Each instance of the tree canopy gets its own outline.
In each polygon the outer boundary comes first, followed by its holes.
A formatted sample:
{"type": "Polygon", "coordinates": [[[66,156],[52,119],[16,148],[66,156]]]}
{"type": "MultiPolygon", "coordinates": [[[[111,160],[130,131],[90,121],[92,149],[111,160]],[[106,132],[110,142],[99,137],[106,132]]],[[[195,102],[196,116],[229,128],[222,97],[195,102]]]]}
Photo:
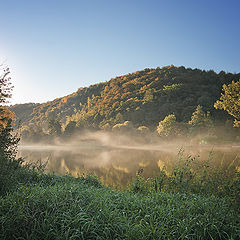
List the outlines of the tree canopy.
{"type": "Polygon", "coordinates": [[[221,94],[220,100],[217,100],[214,106],[217,109],[222,109],[226,111],[235,118],[234,125],[236,127],[240,127],[240,80],[236,81],[237,82],[232,81],[232,83],[227,85],[225,84],[223,85],[223,89],[224,93],[221,94]]]}
{"type": "Polygon", "coordinates": [[[19,137],[18,139],[15,135],[12,135],[12,130],[13,132],[12,125],[13,113],[5,106],[4,105],[8,100],[11,96],[11,92],[12,88],[10,80],[12,79],[9,77],[10,73],[9,68],[0,68],[1,72],[0,79],[0,160],[1,164],[7,164],[12,161],[15,160],[16,154],[16,147],[19,141],[19,137]]]}
{"type": "Polygon", "coordinates": [[[4,68],[1,64],[0,67],[0,104],[6,103],[7,101],[11,96],[12,86],[10,80],[11,80],[10,76],[10,72],[9,68],[4,68]]]}
{"type": "Polygon", "coordinates": [[[165,137],[169,137],[176,136],[177,134],[177,127],[176,116],[173,114],[169,114],[171,115],[166,116],[159,124],[157,128],[157,131],[159,135],[165,137]]]}
{"type": "Polygon", "coordinates": [[[140,126],[146,126],[151,130],[155,130],[159,122],[169,115],[173,113],[178,121],[187,124],[191,119],[192,114],[198,105],[202,105],[202,110],[206,112],[210,110],[213,120],[219,120],[223,122],[229,119],[234,119],[230,115],[214,108],[214,104],[220,97],[223,84],[229,85],[233,80],[236,81],[240,78],[240,74],[234,74],[222,72],[218,74],[213,71],[204,71],[204,70],[181,67],[170,66],[153,69],[146,69],[113,78],[108,81],[83,88],[79,88],[76,92],[62,98],[60,98],[41,104],[22,104],[11,106],[12,111],[16,113],[17,118],[21,120],[23,125],[40,125],[44,128],[44,132],[48,131],[48,118],[60,119],[62,131],[72,129],[76,130],[85,129],[110,129],[117,124],[122,124],[126,121],[130,121],[136,130],[140,126]],[[67,128],[68,122],[76,122],[72,124],[67,128]]]}

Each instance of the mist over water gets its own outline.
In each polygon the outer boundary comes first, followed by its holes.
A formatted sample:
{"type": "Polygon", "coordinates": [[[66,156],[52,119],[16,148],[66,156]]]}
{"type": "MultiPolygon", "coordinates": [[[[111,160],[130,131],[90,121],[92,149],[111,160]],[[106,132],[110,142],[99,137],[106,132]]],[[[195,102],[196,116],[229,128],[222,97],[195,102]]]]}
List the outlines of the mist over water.
{"type": "Polygon", "coordinates": [[[141,168],[143,169],[143,176],[147,178],[156,175],[160,168],[164,167],[171,169],[177,161],[179,151],[184,149],[184,155],[196,157],[198,162],[208,159],[210,153],[215,164],[228,164],[234,160],[239,160],[240,152],[240,148],[238,145],[232,146],[195,146],[191,145],[187,142],[181,141],[162,142],[151,137],[147,137],[138,139],[130,136],[111,133],[97,132],[89,132],[64,141],[64,142],[57,139],[51,144],[42,143],[34,144],[21,144],[19,148],[19,156],[23,157],[26,162],[37,163],[35,162],[47,163],[45,171],[54,173],[60,175],[68,173],[76,177],[85,174],[93,174],[98,176],[106,185],[119,186],[126,186],[132,178],[136,176],[136,172],[141,168]]]}

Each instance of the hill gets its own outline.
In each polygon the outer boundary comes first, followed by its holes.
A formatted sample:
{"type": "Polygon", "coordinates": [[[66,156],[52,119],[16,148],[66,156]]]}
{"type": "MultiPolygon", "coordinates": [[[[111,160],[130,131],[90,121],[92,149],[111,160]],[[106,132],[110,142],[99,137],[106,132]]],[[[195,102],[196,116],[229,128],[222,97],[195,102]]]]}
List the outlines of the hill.
{"type": "Polygon", "coordinates": [[[45,129],[47,128],[48,120],[52,118],[57,119],[63,124],[70,122],[75,122],[78,128],[92,128],[96,129],[103,128],[107,125],[112,126],[127,120],[132,122],[134,126],[145,125],[153,129],[167,115],[174,113],[178,122],[188,122],[197,105],[201,105],[204,111],[209,111],[215,121],[224,121],[231,117],[224,112],[214,109],[213,103],[220,97],[222,89],[222,85],[231,83],[231,81],[240,79],[240,73],[236,74],[221,72],[217,74],[213,70],[208,71],[197,69],[186,68],[182,66],[178,68],[172,65],[166,67],[151,69],[147,68],[143,70],[116,77],[106,82],[101,83],[78,89],[77,91],[67,96],[60,98],[41,104],[21,104],[10,106],[11,110],[15,112],[17,120],[21,120],[22,125],[40,125],[45,129]]]}

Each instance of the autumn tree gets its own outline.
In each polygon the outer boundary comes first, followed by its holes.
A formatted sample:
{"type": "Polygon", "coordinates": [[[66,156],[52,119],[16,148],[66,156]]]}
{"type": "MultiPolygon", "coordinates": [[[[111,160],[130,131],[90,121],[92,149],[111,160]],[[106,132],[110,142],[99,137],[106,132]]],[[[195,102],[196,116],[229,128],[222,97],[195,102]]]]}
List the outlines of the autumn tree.
{"type": "Polygon", "coordinates": [[[205,132],[210,130],[212,126],[212,121],[210,117],[210,113],[209,112],[205,113],[203,110],[201,105],[198,105],[196,109],[193,113],[191,119],[188,123],[190,127],[190,132],[191,134],[195,134],[205,132]]]}
{"type": "Polygon", "coordinates": [[[69,121],[65,127],[65,128],[64,132],[65,136],[69,136],[73,135],[74,131],[75,133],[76,127],[76,122],[74,121],[69,121]]]}
{"type": "Polygon", "coordinates": [[[13,114],[9,111],[5,105],[8,101],[8,100],[11,96],[12,85],[11,84],[10,79],[11,81],[9,68],[4,68],[0,65],[0,72],[1,70],[0,77],[0,159],[1,163],[0,165],[4,163],[5,164],[13,163],[13,159],[14,161],[16,156],[17,145],[19,141],[18,137],[12,134],[13,130],[12,125],[12,120],[13,114]]]}
{"type": "Polygon", "coordinates": [[[157,130],[158,134],[162,137],[168,137],[168,138],[173,136],[176,135],[177,130],[177,126],[176,117],[174,114],[169,114],[171,115],[166,116],[159,124],[157,128],[157,130]]]}
{"type": "Polygon", "coordinates": [[[143,103],[152,102],[154,98],[154,97],[153,93],[154,95],[154,93],[153,89],[148,89],[145,93],[143,101],[145,102],[143,103]]]}
{"type": "Polygon", "coordinates": [[[236,127],[240,127],[240,80],[236,81],[237,82],[232,81],[232,83],[228,85],[224,84],[222,90],[225,92],[221,94],[220,100],[217,100],[214,105],[215,108],[218,109],[222,109],[226,111],[235,118],[234,122],[234,126],[236,127]]]}
{"type": "Polygon", "coordinates": [[[48,125],[49,133],[54,136],[60,136],[61,134],[61,125],[59,120],[52,118],[50,118],[48,122],[48,125]]]}
{"type": "Polygon", "coordinates": [[[9,120],[13,118],[13,114],[10,111],[6,106],[3,106],[9,101],[7,100],[11,97],[11,93],[12,87],[10,81],[11,79],[9,75],[10,73],[9,68],[2,68],[2,65],[0,65],[0,72],[1,70],[0,77],[0,128],[1,130],[6,127],[9,121],[9,120]]]}

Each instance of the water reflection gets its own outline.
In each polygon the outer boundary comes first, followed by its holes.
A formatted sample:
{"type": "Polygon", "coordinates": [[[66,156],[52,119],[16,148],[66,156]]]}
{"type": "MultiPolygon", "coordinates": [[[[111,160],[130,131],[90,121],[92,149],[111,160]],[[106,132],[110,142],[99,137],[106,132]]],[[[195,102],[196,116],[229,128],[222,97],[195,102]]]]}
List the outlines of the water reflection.
{"type": "MultiPolygon", "coordinates": [[[[145,178],[155,176],[161,167],[165,166],[170,170],[173,166],[175,161],[177,161],[177,155],[181,147],[171,147],[170,149],[152,150],[105,148],[96,147],[94,148],[75,148],[53,147],[36,147],[27,147],[22,146],[19,152],[19,156],[23,156],[26,162],[35,162],[39,160],[42,162],[47,162],[46,172],[53,172],[60,175],[69,173],[75,177],[90,173],[97,175],[104,184],[114,186],[126,186],[132,178],[136,176],[136,172],[141,168],[143,168],[143,175],[145,178]]],[[[214,154],[211,153],[211,148],[207,148],[199,147],[200,148],[184,147],[184,156],[188,155],[197,156],[199,162],[204,159],[212,158],[212,161],[216,164],[228,164],[240,156],[240,149],[231,147],[218,149],[213,150],[214,154]]]]}

